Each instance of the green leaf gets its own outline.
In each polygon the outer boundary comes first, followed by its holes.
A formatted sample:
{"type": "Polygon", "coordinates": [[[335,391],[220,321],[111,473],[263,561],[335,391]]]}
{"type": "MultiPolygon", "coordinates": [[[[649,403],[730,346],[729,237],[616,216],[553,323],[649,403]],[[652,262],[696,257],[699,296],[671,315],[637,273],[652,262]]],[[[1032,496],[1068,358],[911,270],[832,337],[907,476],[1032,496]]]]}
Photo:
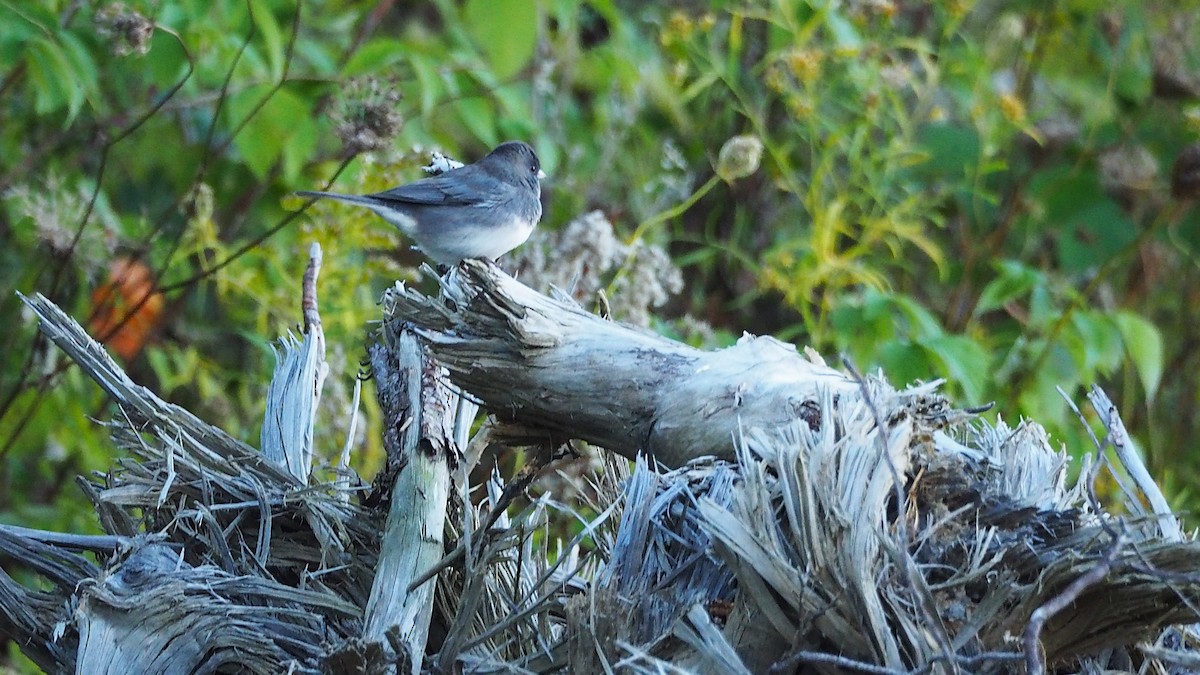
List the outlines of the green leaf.
{"type": "Polygon", "coordinates": [[[1149,321],[1133,312],[1127,311],[1119,311],[1114,318],[1123,338],[1125,348],[1139,375],[1148,399],[1153,399],[1157,391],[1164,369],[1164,348],[1162,336],[1157,327],[1149,321]]]}
{"type": "Polygon", "coordinates": [[[926,163],[915,165],[914,170],[919,173],[929,173],[951,179],[960,179],[967,174],[967,167],[972,166],[978,161],[981,141],[977,132],[973,128],[947,123],[934,123],[922,127],[917,133],[918,147],[929,157],[926,163]]]}
{"type": "Polygon", "coordinates": [[[830,9],[826,17],[826,23],[837,47],[843,49],[860,49],[863,44],[862,36],[851,21],[840,12],[830,9]]]}
{"type": "Polygon", "coordinates": [[[1073,165],[1061,164],[1039,172],[1031,182],[1029,191],[1030,215],[1023,223],[1039,236],[1050,236],[1056,241],[1062,266],[1070,273],[1094,268],[1113,256],[1136,237],[1136,227],[1122,209],[1104,193],[1096,171],[1084,171],[1073,165]]]}
{"type": "Polygon", "coordinates": [[[1062,266],[1067,271],[1083,271],[1097,267],[1115,255],[1136,238],[1136,227],[1123,210],[1112,200],[1105,198],[1086,207],[1060,223],[1062,233],[1058,240],[1062,266]]]}
{"type": "Polygon", "coordinates": [[[1124,353],[1122,336],[1115,323],[1106,313],[1087,311],[1079,311],[1072,314],[1071,323],[1083,357],[1079,363],[1081,371],[1088,377],[1094,372],[1105,374],[1113,372],[1120,364],[1124,353]]]}
{"type": "Polygon", "coordinates": [[[1147,28],[1138,17],[1139,13],[1133,12],[1128,18],[1118,46],[1111,55],[1113,63],[1109,66],[1115,74],[1114,87],[1116,94],[1126,101],[1140,105],[1146,101],[1152,93],[1154,69],[1152,48],[1148,40],[1147,28]]]}
{"type": "Polygon", "coordinates": [[[178,41],[172,36],[162,31],[156,31],[151,37],[151,42],[149,55],[141,61],[149,78],[161,87],[166,88],[175,84],[187,71],[187,61],[185,54],[178,41]]]}
{"type": "Polygon", "coordinates": [[[439,76],[436,62],[432,59],[417,55],[413,55],[410,60],[419,85],[419,91],[420,109],[423,116],[429,115],[446,88],[443,79],[439,76]]]}
{"type": "Polygon", "coordinates": [[[1058,391],[1059,386],[1068,393],[1074,392],[1079,383],[1066,381],[1055,377],[1052,370],[1046,369],[1034,375],[1031,381],[1023,387],[1018,396],[1018,404],[1021,415],[1035,420],[1044,425],[1062,426],[1066,420],[1067,407],[1058,391]]]}
{"type": "Polygon", "coordinates": [[[390,38],[374,38],[355,51],[346,63],[342,70],[343,77],[351,77],[385,70],[400,62],[409,48],[406,44],[398,40],[390,38]]]}
{"type": "Polygon", "coordinates": [[[941,325],[933,314],[926,308],[907,295],[896,294],[889,296],[896,308],[908,321],[910,335],[915,339],[940,336],[944,333],[941,325]]]}
{"type": "MultiPolygon", "coordinates": [[[[886,307],[886,300],[881,294],[873,293],[861,302],[844,302],[835,306],[830,315],[830,321],[834,338],[838,351],[850,353],[862,366],[875,360],[875,355],[880,354],[882,349],[886,349],[896,341],[894,322],[886,307]]],[[[900,371],[893,372],[890,362],[885,359],[881,363],[887,370],[889,377],[899,378],[900,371]]]]}
{"type": "Polygon", "coordinates": [[[930,361],[929,353],[918,345],[906,340],[894,340],[884,343],[878,347],[878,360],[889,380],[898,384],[909,384],[919,380],[929,381],[934,378],[931,375],[933,365],[930,361]]]}
{"type": "Polygon", "coordinates": [[[497,142],[494,108],[488,99],[481,97],[473,97],[460,100],[456,106],[464,125],[480,140],[489,147],[496,146],[497,142]]]}
{"type": "Polygon", "coordinates": [[[1033,288],[1030,295],[1028,324],[1030,328],[1047,327],[1059,319],[1061,309],[1056,305],[1055,300],[1046,285],[1038,285],[1033,288]]]}
{"type": "Polygon", "coordinates": [[[925,348],[932,359],[941,365],[949,382],[961,388],[967,400],[973,403],[982,403],[991,371],[989,355],[985,349],[974,341],[964,336],[944,335],[918,341],[925,348]]]}
{"type": "Polygon", "coordinates": [[[82,42],[77,35],[66,31],[60,31],[58,36],[65,57],[70,64],[70,68],[74,74],[74,84],[78,92],[78,98],[72,99],[69,111],[68,125],[78,113],[83,103],[88,100],[95,101],[100,99],[97,95],[99,88],[99,78],[96,64],[87,48],[82,42]]]}
{"type": "Polygon", "coordinates": [[[491,69],[499,79],[507,79],[519,73],[531,59],[535,51],[537,32],[537,9],[535,0],[468,0],[464,12],[464,19],[469,33],[489,60],[491,69]]]}
{"type": "Polygon", "coordinates": [[[974,312],[976,316],[1001,307],[1029,292],[1044,281],[1044,274],[1017,261],[1005,260],[997,265],[999,275],[985,286],[976,305],[974,312]]]}
{"type": "Polygon", "coordinates": [[[27,60],[30,77],[34,84],[34,108],[40,114],[48,114],[57,111],[65,106],[69,111],[64,127],[69,126],[85,99],[83,88],[75,82],[74,71],[63,49],[58,43],[46,38],[38,38],[31,42],[29,59],[27,60]]]}
{"type": "Polygon", "coordinates": [[[285,57],[285,51],[284,42],[279,25],[266,2],[250,2],[250,9],[256,30],[261,37],[263,47],[269,66],[271,78],[277,81],[282,77],[285,57]]]}
{"type": "Polygon", "coordinates": [[[261,107],[256,107],[271,89],[266,86],[252,88],[230,99],[230,126],[235,128],[249,115],[253,115],[237,135],[234,142],[248,168],[260,179],[265,178],[273,165],[283,157],[285,173],[293,179],[307,157],[302,155],[312,150],[311,144],[291,144],[298,137],[304,140],[306,128],[311,131],[310,101],[284,89],[277,90],[261,107]]]}

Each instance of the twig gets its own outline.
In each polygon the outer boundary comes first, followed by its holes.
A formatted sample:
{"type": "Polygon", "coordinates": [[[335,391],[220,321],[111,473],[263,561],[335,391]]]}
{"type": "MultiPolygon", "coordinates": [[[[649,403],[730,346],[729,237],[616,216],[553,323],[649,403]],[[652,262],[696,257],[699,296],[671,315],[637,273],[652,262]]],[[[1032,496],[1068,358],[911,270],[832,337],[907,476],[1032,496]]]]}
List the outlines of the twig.
{"type": "MultiPolygon", "coordinates": [[[[1095,483],[1099,470],[1105,457],[1104,452],[1104,445],[1096,436],[1080,409],[1062,387],[1056,386],[1057,391],[1077,417],[1096,448],[1095,460],[1088,469],[1086,480],[1082,478],[1079,480],[1084,480],[1085,491],[1089,506],[1095,514],[1103,513],[1103,508],[1096,494],[1095,483]]],[[[1098,518],[1098,524],[1110,536],[1115,538],[1117,534],[1105,518],[1098,518]]]]}
{"type": "Polygon", "coordinates": [[[773,665],[770,670],[771,673],[785,672],[801,662],[812,663],[823,663],[861,672],[885,674],[926,675],[931,672],[936,664],[942,662],[951,663],[955,666],[969,668],[991,662],[1013,662],[1025,660],[1024,654],[1014,652],[987,652],[970,656],[953,654],[948,656],[941,654],[932,657],[928,663],[918,668],[908,671],[901,671],[832,654],[808,651],[792,652],[788,658],[773,665]]]}
{"type": "Polygon", "coordinates": [[[320,329],[321,321],[318,309],[316,282],[319,274],[323,259],[321,248],[319,244],[314,242],[310,247],[309,262],[302,279],[302,311],[304,323],[304,333],[310,333],[315,328],[320,329]]]}
{"type": "MultiPolygon", "coordinates": [[[[951,659],[958,667],[971,668],[985,663],[994,662],[1002,663],[1023,661],[1025,658],[1023,654],[1015,652],[987,652],[970,656],[954,654],[951,659]]],[[[930,662],[919,668],[909,671],[908,675],[926,675],[931,672],[936,663],[947,660],[945,655],[938,654],[931,658],[930,662]]]]}
{"type": "Polygon", "coordinates": [[[1131,446],[1132,442],[1115,406],[1100,387],[1093,385],[1087,396],[1108,431],[1107,440],[1129,475],[1146,498],[1158,519],[1160,530],[1164,538],[1173,542],[1183,542],[1183,536],[1174,514],[1161,490],[1149,473],[1141,459],[1131,446]]]}
{"type": "Polygon", "coordinates": [[[129,541],[125,537],[110,535],[79,535],[32,529],[14,525],[0,524],[0,531],[4,531],[42,543],[60,547],[72,551],[91,551],[107,553],[111,553],[129,541]]]}
{"type": "Polygon", "coordinates": [[[1123,532],[1113,542],[1108,552],[1098,564],[1077,578],[1058,595],[1039,606],[1031,615],[1023,639],[1027,675],[1045,675],[1045,660],[1041,650],[1040,637],[1043,627],[1048,620],[1076,601],[1085,590],[1103,580],[1111,570],[1125,540],[1123,532]]]}
{"type": "Polygon", "coordinates": [[[904,675],[905,671],[856,660],[838,655],[812,651],[797,651],[792,653],[785,659],[772,665],[769,672],[774,673],[791,672],[798,663],[817,663],[833,665],[846,670],[883,675],[904,675]]]}
{"type": "MultiPolygon", "coordinates": [[[[102,187],[111,149],[132,134],[154,115],[184,86],[194,73],[195,63],[184,42],[176,32],[156,24],[154,28],[175,37],[187,61],[187,72],[153,105],[128,126],[118,132],[116,136],[106,141],[99,154],[99,163],[95,175],[93,189],[68,247],[68,257],[73,254],[94,211],[102,187]]],[[[23,391],[30,375],[41,337],[39,332],[34,338],[19,378],[12,390],[0,405],[0,419],[6,417],[17,398],[23,391]]],[[[36,394],[23,416],[13,427],[0,453],[0,460],[5,456],[17,441],[39,405],[49,387],[50,379],[43,377],[36,394]]],[[[67,264],[55,267],[50,283],[50,289],[47,294],[52,297],[56,295],[64,273],[68,268],[67,264]]],[[[147,294],[138,307],[130,310],[126,315],[126,321],[151,296],[147,294]]]]}
{"type": "MultiPolygon", "coordinates": [[[[495,506],[491,509],[485,522],[478,530],[485,535],[478,545],[478,551],[482,552],[490,541],[487,535],[500,517],[505,513],[515,498],[525,490],[538,474],[531,471],[523,476],[519,476],[507,485],[495,506]]],[[[468,538],[460,539],[454,550],[444,556],[426,571],[414,578],[408,589],[410,593],[464,556],[467,551],[468,538]]]]}
{"type": "Polygon", "coordinates": [[[350,457],[356,436],[359,417],[362,385],[362,380],[357,378],[355,380],[350,411],[350,418],[345,442],[339,460],[336,471],[337,477],[334,483],[338,491],[339,497],[344,501],[348,501],[349,479],[355,475],[350,466],[350,457]]]}
{"type": "MultiPolygon", "coordinates": [[[[297,5],[297,11],[293,19],[292,30],[285,51],[283,70],[278,81],[250,110],[244,118],[229,132],[224,142],[214,151],[218,154],[223,153],[234,141],[238,135],[288,81],[296,43],[300,27],[300,12],[302,3],[297,5]]],[[[309,200],[301,210],[291,213],[274,226],[245,244],[217,263],[183,280],[161,287],[160,292],[165,293],[190,286],[211,276],[259,245],[299,217],[315,200],[309,200]]],[[[334,178],[341,173],[355,156],[347,157],[334,173],[334,178]]],[[[247,8],[252,5],[248,1],[247,8]]]]}

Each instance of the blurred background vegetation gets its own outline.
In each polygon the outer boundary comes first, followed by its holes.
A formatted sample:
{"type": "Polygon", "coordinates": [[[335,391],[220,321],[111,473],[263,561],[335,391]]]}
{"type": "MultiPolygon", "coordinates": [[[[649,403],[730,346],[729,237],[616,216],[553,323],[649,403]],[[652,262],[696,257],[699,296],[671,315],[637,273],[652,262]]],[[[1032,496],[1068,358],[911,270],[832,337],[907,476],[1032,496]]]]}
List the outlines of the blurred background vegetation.
{"type": "MultiPolygon", "coordinates": [[[[516,256],[518,266],[549,270],[583,296],[607,286],[618,314],[707,348],[729,344],[742,331],[774,335],[884,371],[897,384],[942,377],[959,406],[997,402],[990,416],[1033,418],[1076,455],[1092,448],[1056,387],[1077,400],[1092,382],[1105,386],[1178,509],[1193,513],[1200,501],[1196,440],[1200,434],[1200,226],[1200,6],[1195,2],[808,0],[643,3],[630,0],[478,0],[452,1],[152,0],[117,3],[58,0],[0,0],[0,322],[0,521],[81,532],[93,527],[90,509],[74,487],[75,475],[112,465],[102,420],[111,412],[99,391],[40,338],[14,292],[47,294],[103,339],[138,381],[254,445],[273,360],[271,341],[299,322],[299,284],[309,241],[325,247],[320,299],[332,366],[317,443],[333,458],[345,439],[353,386],[380,291],[397,278],[413,279],[420,260],[390,227],[367,212],[321,202],[302,214],[295,189],[373,191],[417,178],[432,148],[470,162],[504,139],[529,139],[549,172],[540,237],[516,256]]],[[[368,477],[380,461],[378,417],[365,394],[357,466],[368,477]]]]}

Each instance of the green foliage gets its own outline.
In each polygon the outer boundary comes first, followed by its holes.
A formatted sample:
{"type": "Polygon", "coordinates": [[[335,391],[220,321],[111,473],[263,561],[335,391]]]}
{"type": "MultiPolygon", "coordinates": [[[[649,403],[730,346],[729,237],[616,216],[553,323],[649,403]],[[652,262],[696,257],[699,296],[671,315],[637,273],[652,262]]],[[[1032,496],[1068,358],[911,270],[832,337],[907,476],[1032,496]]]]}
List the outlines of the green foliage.
{"type": "Polygon", "coordinates": [[[701,295],[727,297],[769,319],[761,330],[790,335],[825,352],[845,352],[861,365],[878,365],[896,380],[944,377],[969,405],[997,401],[1000,414],[1033,417],[1075,449],[1087,449],[1086,438],[1057,391],[1076,397],[1092,382],[1120,391],[1124,413],[1137,430],[1167,423],[1172,435],[1138,433],[1156,466],[1180,454],[1199,429],[1165,411],[1196,406],[1197,387],[1165,372],[1167,363],[1194,363],[1199,354],[1187,338],[1190,320],[1171,312],[1197,271],[1194,241],[1176,233],[1194,232],[1200,218],[1189,202],[1171,198],[1164,175],[1182,148],[1199,137],[1200,57],[1187,37],[1200,18],[1196,6],[1002,6],[943,1],[918,10],[888,3],[795,2],[756,8],[734,3],[704,13],[664,12],[659,37],[690,127],[678,132],[709,154],[733,133],[751,133],[765,142],[764,177],[709,194],[675,223],[674,240],[684,247],[701,295]]]}
{"type": "MultiPolygon", "coordinates": [[[[418,262],[392,230],[369,213],[322,202],[297,219],[296,189],[379,190],[416,177],[432,146],[468,160],[509,137],[531,140],[550,174],[544,227],[553,228],[590,209],[602,209],[624,237],[666,244],[686,271],[687,290],[662,328],[686,337],[698,318],[712,324],[707,344],[726,344],[743,330],[776,334],[884,371],[897,382],[944,377],[965,406],[994,401],[1000,415],[1034,417],[1076,450],[1088,445],[1056,389],[1074,396],[1096,381],[1112,391],[1133,434],[1185,506],[1199,494],[1189,443],[1200,431],[1200,387],[1188,376],[1200,359],[1194,328],[1200,275],[1200,213],[1168,192],[1166,175],[1182,148],[1200,138],[1200,56],[1189,39],[1200,19],[1194,5],[1073,3],[736,2],[643,4],[593,0],[523,0],[411,3],[376,17],[376,4],[167,0],[109,4],[0,1],[0,311],[9,326],[0,354],[0,519],[65,529],[83,507],[66,507],[74,474],[111,465],[103,431],[89,420],[111,413],[95,388],[37,339],[13,292],[45,292],[82,320],[94,318],[114,264],[132,261],[147,268],[163,302],[145,335],[119,334],[137,343],[128,365],[136,379],[254,443],[273,357],[267,341],[299,321],[298,283],[309,241],[322,243],[321,310],[335,365],[324,403],[339,422],[318,429],[320,449],[332,458],[345,440],[351,386],[379,291],[418,262]]],[[[357,462],[368,476],[379,463],[379,425],[367,391],[357,462]]]]}

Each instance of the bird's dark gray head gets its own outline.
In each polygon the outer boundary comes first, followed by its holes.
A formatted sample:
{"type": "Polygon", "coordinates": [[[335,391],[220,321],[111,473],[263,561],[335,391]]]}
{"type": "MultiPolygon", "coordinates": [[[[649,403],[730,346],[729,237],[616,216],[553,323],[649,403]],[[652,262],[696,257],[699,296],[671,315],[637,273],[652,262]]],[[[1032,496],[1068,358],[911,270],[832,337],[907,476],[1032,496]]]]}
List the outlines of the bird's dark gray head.
{"type": "Polygon", "coordinates": [[[541,178],[545,175],[541,169],[540,162],[534,150],[529,144],[519,141],[511,141],[500,144],[479,163],[489,166],[492,171],[505,173],[519,181],[537,187],[541,178]]]}

